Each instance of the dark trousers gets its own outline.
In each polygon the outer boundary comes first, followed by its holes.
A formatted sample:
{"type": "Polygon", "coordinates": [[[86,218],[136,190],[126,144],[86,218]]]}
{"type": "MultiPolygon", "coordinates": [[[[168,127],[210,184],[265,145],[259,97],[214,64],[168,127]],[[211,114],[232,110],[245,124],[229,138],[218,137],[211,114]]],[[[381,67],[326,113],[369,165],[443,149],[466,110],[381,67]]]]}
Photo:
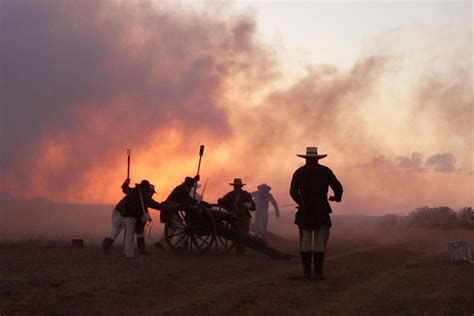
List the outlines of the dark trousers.
{"type": "Polygon", "coordinates": [[[144,232],[145,224],[147,224],[139,219],[137,219],[135,230],[135,235],[136,233],[138,237],[144,237],[144,232]]]}
{"type": "Polygon", "coordinates": [[[267,229],[268,221],[268,210],[257,210],[257,211],[255,215],[255,221],[257,236],[264,239],[266,238],[267,229]]]}
{"type": "MultiPolygon", "coordinates": [[[[234,226],[234,230],[235,229],[240,233],[244,234],[248,234],[250,230],[250,222],[251,222],[250,218],[245,217],[243,218],[239,218],[234,226]]],[[[241,254],[245,253],[245,251],[246,247],[239,241],[241,240],[237,240],[235,241],[237,253],[241,254]]]]}

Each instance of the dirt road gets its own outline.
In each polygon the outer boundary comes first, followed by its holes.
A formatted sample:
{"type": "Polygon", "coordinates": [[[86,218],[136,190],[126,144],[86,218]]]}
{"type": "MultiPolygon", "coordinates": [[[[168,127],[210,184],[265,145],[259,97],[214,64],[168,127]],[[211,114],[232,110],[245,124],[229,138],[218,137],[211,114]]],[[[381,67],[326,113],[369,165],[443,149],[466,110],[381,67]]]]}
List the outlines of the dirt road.
{"type": "MultiPolygon", "coordinates": [[[[120,247],[115,247],[109,254],[103,254],[98,246],[87,246],[83,249],[71,249],[65,241],[49,242],[26,242],[0,245],[0,315],[29,314],[83,314],[211,315],[233,314],[246,315],[371,315],[472,315],[474,311],[474,264],[453,264],[448,262],[446,241],[463,238],[474,244],[474,232],[420,231],[385,233],[383,238],[366,237],[357,239],[342,234],[331,238],[325,269],[326,280],[319,282],[303,280],[299,257],[286,261],[276,261],[255,252],[249,252],[243,257],[232,255],[221,256],[181,257],[149,247],[151,254],[130,260],[122,259],[120,247]]],[[[297,254],[297,241],[279,241],[278,248],[297,254]]]]}

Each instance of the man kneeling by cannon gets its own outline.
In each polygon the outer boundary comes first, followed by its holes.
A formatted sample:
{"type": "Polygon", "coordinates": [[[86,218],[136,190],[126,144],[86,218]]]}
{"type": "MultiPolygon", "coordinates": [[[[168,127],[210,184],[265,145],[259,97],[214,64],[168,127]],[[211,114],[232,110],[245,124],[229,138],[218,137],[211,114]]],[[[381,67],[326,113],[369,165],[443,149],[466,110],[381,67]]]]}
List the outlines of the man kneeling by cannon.
{"type": "MultiPolygon", "coordinates": [[[[174,213],[174,209],[181,208],[183,209],[188,208],[192,205],[195,205],[200,202],[196,200],[190,196],[190,192],[200,178],[198,174],[194,178],[186,177],[183,183],[174,188],[164,203],[170,207],[169,209],[160,213],[160,222],[165,223],[169,222],[173,225],[170,226],[181,226],[181,221],[179,213],[174,213]]],[[[174,245],[177,251],[185,251],[188,246],[187,244],[188,240],[184,238],[174,245]]],[[[176,229],[170,229],[175,238],[182,237],[176,234],[176,229]]]]}
{"type": "MultiPolygon", "coordinates": [[[[250,211],[256,211],[256,206],[249,192],[243,190],[244,183],[243,183],[241,178],[235,178],[233,183],[228,183],[234,187],[233,191],[226,193],[223,198],[218,199],[218,203],[231,211],[237,215],[237,219],[234,223],[233,228],[238,231],[248,234],[249,232],[251,219],[252,217],[250,211]]],[[[245,246],[238,242],[236,246],[237,251],[240,255],[245,253],[245,246]]]]}

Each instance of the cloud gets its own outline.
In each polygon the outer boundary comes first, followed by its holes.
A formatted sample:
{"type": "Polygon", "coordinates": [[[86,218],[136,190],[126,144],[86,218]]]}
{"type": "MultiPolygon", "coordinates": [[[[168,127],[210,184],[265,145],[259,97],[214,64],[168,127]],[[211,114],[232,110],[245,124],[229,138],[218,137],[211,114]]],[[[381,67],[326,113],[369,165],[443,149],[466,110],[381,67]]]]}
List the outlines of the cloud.
{"type": "Polygon", "coordinates": [[[370,162],[360,165],[365,168],[382,168],[394,171],[418,172],[431,172],[452,173],[460,171],[456,167],[456,157],[451,153],[439,153],[428,157],[423,163],[422,154],[415,152],[410,157],[406,156],[397,156],[392,158],[388,158],[383,155],[374,156],[370,162]]]}
{"type": "Polygon", "coordinates": [[[383,155],[379,155],[379,156],[374,157],[371,162],[370,162],[366,165],[369,166],[376,168],[381,167],[393,167],[393,163],[383,155]]]}
{"type": "Polygon", "coordinates": [[[425,166],[429,167],[433,167],[435,172],[449,173],[453,173],[458,172],[455,165],[456,163],[456,159],[453,154],[449,153],[439,153],[441,154],[436,154],[428,158],[425,163],[425,166]]]}
{"type": "Polygon", "coordinates": [[[415,152],[408,156],[394,156],[392,157],[381,154],[375,156],[368,162],[359,165],[363,168],[376,169],[381,169],[395,171],[416,172],[420,172],[423,165],[422,156],[420,153],[415,152]]]}
{"type": "Polygon", "coordinates": [[[421,154],[415,152],[410,156],[412,157],[399,156],[396,158],[398,162],[397,166],[400,168],[405,169],[417,169],[421,168],[423,163],[422,164],[421,154]]]}

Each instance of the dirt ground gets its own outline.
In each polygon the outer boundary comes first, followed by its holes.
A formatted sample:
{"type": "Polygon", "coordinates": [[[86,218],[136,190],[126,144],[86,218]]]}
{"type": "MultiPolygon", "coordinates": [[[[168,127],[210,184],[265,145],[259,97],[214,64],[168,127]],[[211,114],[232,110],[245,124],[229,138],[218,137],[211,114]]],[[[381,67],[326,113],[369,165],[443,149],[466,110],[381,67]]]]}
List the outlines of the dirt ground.
{"type": "MultiPolygon", "coordinates": [[[[447,241],[465,239],[474,245],[474,231],[409,230],[405,231],[387,231],[355,236],[339,231],[331,236],[325,268],[326,280],[320,282],[303,280],[300,259],[296,257],[287,261],[277,261],[250,250],[244,257],[231,254],[223,256],[202,256],[198,257],[180,256],[148,246],[149,254],[132,259],[122,258],[120,245],[116,245],[109,254],[102,253],[99,245],[86,245],[84,249],[72,249],[66,241],[51,241],[43,240],[0,244],[0,315],[63,315],[113,315],[117,314],[176,315],[220,315],[224,314],[255,315],[465,315],[474,315],[474,264],[453,264],[448,261],[447,241]]],[[[297,240],[269,240],[279,249],[294,254],[298,253],[297,240]]]]}

